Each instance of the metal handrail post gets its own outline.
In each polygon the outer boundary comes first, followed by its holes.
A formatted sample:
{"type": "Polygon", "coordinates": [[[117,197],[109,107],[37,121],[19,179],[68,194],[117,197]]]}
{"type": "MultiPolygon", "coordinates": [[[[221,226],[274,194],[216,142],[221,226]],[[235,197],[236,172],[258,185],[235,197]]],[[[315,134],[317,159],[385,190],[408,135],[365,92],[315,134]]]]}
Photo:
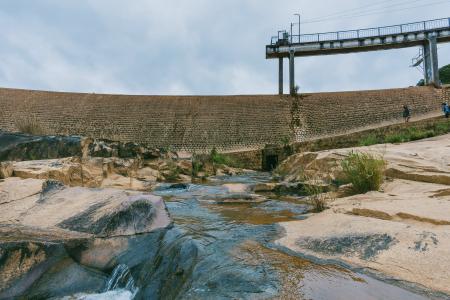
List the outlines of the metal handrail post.
{"type": "Polygon", "coordinates": [[[292,35],[293,23],[291,23],[290,30],[290,41],[291,45],[293,41],[292,39],[292,35]]]}

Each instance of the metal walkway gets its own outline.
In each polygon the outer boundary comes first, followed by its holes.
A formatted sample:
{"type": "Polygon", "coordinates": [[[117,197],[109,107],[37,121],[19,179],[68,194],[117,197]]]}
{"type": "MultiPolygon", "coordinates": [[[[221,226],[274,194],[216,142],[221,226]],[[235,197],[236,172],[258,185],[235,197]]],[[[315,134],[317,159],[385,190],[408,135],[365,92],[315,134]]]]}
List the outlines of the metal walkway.
{"type": "Polygon", "coordinates": [[[283,58],[288,58],[290,61],[290,91],[293,92],[295,86],[294,81],[294,58],[297,57],[327,55],[373,51],[403,48],[409,47],[420,46],[424,48],[424,74],[426,84],[440,85],[438,70],[438,63],[437,44],[440,43],[450,42],[450,18],[449,18],[382,27],[343,31],[312,34],[296,35],[292,35],[285,31],[279,31],[277,36],[272,37],[270,45],[266,45],[266,59],[279,59],[279,80],[280,86],[279,91],[281,95],[283,92],[282,82],[283,58]]]}

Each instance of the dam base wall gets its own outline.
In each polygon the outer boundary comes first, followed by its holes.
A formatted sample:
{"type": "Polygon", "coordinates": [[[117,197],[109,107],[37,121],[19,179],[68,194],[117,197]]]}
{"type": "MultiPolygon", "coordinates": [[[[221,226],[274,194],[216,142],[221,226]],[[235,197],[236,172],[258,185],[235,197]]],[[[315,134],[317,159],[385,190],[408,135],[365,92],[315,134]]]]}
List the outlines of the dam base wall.
{"type": "Polygon", "coordinates": [[[402,108],[406,103],[411,109],[413,120],[439,114],[441,103],[448,98],[448,90],[429,87],[414,87],[398,89],[346,92],[303,94],[294,97],[265,95],[243,96],[139,96],[52,92],[0,88],[0,131],[17,132],[23,124],[29,122],[38,125],[42,134],[53,135],[78,135],[111,140],[142,143],[151,147],[199,153],[207,153],[215,146],[220,152],[242,152],[262,149],[269,145],[278,145],[303,142],[402,122],[402,108]]]}

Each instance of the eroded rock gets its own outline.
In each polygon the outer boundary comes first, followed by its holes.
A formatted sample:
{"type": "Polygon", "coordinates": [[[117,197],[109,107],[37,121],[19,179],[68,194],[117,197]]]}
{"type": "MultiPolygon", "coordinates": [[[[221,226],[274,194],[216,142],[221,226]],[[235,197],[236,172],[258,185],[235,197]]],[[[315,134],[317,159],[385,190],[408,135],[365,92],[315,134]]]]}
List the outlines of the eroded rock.
{"type": "Polygon", "coordinates": [[[344,177],[342,171],[341,162],[351,151],[370,153],[382,158],[387,162],[386,175],[392,178],[394,178],[433,183],[450,185],[450,166],[447,161],[450,161],[450,135],[445,135],[437,137],[414,142],[399,144],[389,144],[377,145],[366,147],[358,147],[346,149],[340,149],[323,151],[311,153],[301,153],[291,156],[278,167],[276,172],[283,177],[286,181],[293,182],[303,181],[307,178],[321,179],[327,181],[341,181],[344,177]]]}
{"type": "Polygon", "coordinates": [[[20,161],[25,160],[48,159],[77,156],[81,156],[82,152],[83,138],[75,136],[66,137],[60,136],[34,136],[25,134],[0,132],[0,161],[20,161]]]}
{"type": "Polygon", "coordinates": [[[139,234],[166,227],[171,223],[163,201],[160,197],[134,192],[127,192],[115,189],[91,189],[79,187],[65,187],[48,181],[32,179],[22,180],[15,178],[9,178],[0,183],[1,207],[3,212],[0,216],[0,224],[14,223],[32,227],[49,229],[54,228],[60,228],[89,234],[99,237],[106,237],[139,234]],[[23,185],[28,185],[29,189],[23,189],[23,185]]]}
{"type": "Polygon", "coordinates": [[[11,177],[0,182],[0,264],[0,298],[14,298],[20,295],[27,298],[35,298],[58,297],[79,292],[101,292],[108,277],[107,272],[124,260],[132,266],[134,260],[129,248],[136,246],[130,244],[130,239],[139,234],[147,234],[145,250],[153,255],[159,247],[159,241],[171,222],[163,200],[159,197],[136,192],[128,192],[116,189],[94,189],[79,187],[67,187],[56,181],[33,179],[22,179],[11,177]]]}

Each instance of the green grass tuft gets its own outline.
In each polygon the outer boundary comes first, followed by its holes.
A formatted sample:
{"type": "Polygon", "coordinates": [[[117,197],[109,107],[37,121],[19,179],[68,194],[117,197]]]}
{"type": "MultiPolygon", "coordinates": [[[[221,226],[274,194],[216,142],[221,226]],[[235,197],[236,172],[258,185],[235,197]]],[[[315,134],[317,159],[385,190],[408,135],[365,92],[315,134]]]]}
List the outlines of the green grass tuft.
{"type": "Polygon", "coordinates": [[[354,191],[359,194],[366,193],[370,191],[375,191],[379,190],[384,180],[384,171],[387,163],[382,158],[369,153],[351,152],[347,158],[342,161],[342,166],[345,177],[348,182],[352,183],[354,191]]]}
{"type": "Polygon", "coordinates": [[[410,127],[402,129],[397,132],[388,134],[384,137],[371,134],[364,137],[359,140],[359,146],[368,146],[376,144],[391,143],[401,143],[419,140],[449,133],[450,131],[450,122],[443,122],[439,123],[430,125],[425,128],[410,127]]]}
{"type": "Polygon", "coordinates": [[[359,145],[362,146],[369,146],[374,145],[380,143],[380,141],[375,135],[371,134],[369,135],[364,137],[359,141],[359,145]]]}

